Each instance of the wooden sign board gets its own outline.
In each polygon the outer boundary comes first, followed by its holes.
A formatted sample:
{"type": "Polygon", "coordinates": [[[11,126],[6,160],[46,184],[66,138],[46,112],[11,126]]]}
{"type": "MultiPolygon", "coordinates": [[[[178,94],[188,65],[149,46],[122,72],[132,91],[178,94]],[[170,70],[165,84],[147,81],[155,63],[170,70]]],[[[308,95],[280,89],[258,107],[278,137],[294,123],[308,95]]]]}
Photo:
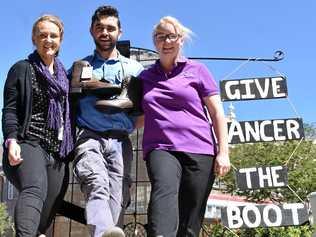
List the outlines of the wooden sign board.
{"type": "Polygon", "coordinates": [[[221,221],[223,225],[227,227],[232,229],[237,228],[247,228],[266,227],[289,226],[294,226],[301,225],[307,222],[309,217],[307,208],[304,204],[300,203],[295,203],[289,204],[288,203],[281,205],[277,205],[273,204],[263,205],[248,204],[243,206],[233,206],[223,207],[221,210],[221,221]]]}
{"type": "Polygon", "coordinates": [[[221,97],[222,101],[229,101],[250,100],[266,99],[281,98],[286,98],[288,94],[287,89],[286,78],[279,76],[277,77],[251,78],[235,80],[226,80],[220,81],[220,87],[221,97]]]}
{"type": "Polygon", "coordinates": [[[241,190],[256,189],[267,188],[286,187],[288,183],[288,168],[285,166],[275,166],[273,167],[259,167],[243,168],[236,171],[236,178],[237,188],[241,190]]]}
{"type": "Polygon", "coordinates": [[[230,144],[247,143],[261,142],[274,141],[299,140],[304,137],[304,133],[303,122],[301,118],[289,118],[287,119],[264,120],[252,121],[233,121],[228,123],[228,139],[230,144]]]}

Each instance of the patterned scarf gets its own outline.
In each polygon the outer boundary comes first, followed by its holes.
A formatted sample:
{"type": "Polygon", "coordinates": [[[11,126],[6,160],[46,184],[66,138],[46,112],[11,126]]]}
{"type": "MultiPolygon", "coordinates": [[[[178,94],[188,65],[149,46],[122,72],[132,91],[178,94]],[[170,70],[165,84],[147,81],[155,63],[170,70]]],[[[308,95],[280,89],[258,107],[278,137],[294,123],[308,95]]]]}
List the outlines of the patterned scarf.
{"type": "Polygon", "coordinates": [[[46,80],[48,87],[47,91],[48,101],[47,126],[51,129],[58,130],[63,128],[63,139],[61,143],[59,151],[59,155],[64,158],[68,155],[73,148],[73,140],[71,128],[70,117],[70,113],[68,96],[69,88],[69,81],[67,77],[65,68],[56,56],[54,60],[54,64],[55,78],[50,74],[48,67],[44,64],[36,50],[33,53],[28,56],[29,61],[35,69],[38,74],[46,80]],[[64,105],[63,102],[63,98],[65,98],[64,105]]]}

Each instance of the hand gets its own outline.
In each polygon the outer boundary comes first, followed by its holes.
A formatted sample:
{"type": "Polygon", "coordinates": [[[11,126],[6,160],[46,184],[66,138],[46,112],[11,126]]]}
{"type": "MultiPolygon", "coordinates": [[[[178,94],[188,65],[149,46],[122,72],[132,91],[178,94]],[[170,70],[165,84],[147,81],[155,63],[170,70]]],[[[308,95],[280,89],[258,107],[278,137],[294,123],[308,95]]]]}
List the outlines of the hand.
{"type": "Polygon", "coordinates": [[[91,90],[103,88],[118,89],[120,90],[121,88],[121,86],[117,85],[107,82],[102,81],[95,79],[91,79],[89,80],[85,80],[80,82],[83,89],[89,89],[91,90]]]}
{"type": "Polygon", "coordinates": [[[215,172],[216,172],[218,176],[225,176],[229,171],[231,166],[230,164],[230,160],[228,155],[224,155],[220,153],[218,153],[215,160],[215,172]]]}
{"type": "Polygon", "coordinates": [[[13,140],[9,143],[8,148],[8,155],[9,163],[11,166],[15,166],[21,163],[24,160],[21,157],[21,149],[19,144],[14,140],[13,140]]]}
{"type": "Polygon", "coordinates": [[[89,79],[91,80],[87,80],[81,81],[81,87],[85,89],[93,89],[100,88],[100,83],[102,83],[98,80],[94,79],[89,79]]]}

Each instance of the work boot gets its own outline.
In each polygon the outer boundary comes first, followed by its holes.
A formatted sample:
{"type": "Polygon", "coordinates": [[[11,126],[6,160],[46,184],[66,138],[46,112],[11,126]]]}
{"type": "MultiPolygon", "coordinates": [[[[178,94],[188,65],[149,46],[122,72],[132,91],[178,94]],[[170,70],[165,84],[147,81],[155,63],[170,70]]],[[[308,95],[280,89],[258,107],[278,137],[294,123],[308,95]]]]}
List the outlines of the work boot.
{"type": "Polygon", "coordinates": [[[142,89],[141,80],[136,77],[130,76],[126,76],[123,80],[121,84],[121,94],[115,98],[114,99],[98,100],[96,102],[96,108],[102,111],[106,111],[110,109],[126,110],[132,112],[132,113],[141,114],[141,107],[142,89]]]}
{"type": "MultiPolygon", "coordinates": [[[[71,93],[81,93],[82,91],[82,86],[81,82],[84,80],[82,77],[82,72],[84,67],[91,67],[91,66],[88,61],[80,60],[73,62],[72,71],[71,89],[71,93]]],[[[87,81],[87,79],[91,79],[92,75],[91,76],[89,75],[90,76],[89,78],[85,78],[87,81]]]]}
{"type": "Polygon", "coordinates": [[[103,233],[102,237],[125,237],[125,233],[124,232],[121,228],[117,227],[113,227],[103,233]]]}
{"type": "Polygon", "coordinates": [[[78,60],[73,63],[72,69],[71,92],[72,93],[80,93],[85,92],[93,94],[98,96],[111,97],[111,96],[119,94],[121,91],[121,87],[118,85],[113,84],[103,79],[100,80],[94,77],[92,72],[93,70],[92,66],[90,65],[88,61],[82,60],[78,60]]]}

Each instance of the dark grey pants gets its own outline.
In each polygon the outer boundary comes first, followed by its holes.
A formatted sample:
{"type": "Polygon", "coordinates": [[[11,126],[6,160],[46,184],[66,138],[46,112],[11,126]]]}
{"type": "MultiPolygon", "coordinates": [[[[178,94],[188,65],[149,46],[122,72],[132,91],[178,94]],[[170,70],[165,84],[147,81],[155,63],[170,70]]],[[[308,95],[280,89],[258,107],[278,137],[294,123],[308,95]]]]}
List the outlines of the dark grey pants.
{"type": "Polygon", "coordinates": [[[16,233],[16,237],[34,237],[41,233],[44,233],[50,225],[64,196],[68,186],[69,176],[68,164],[55,159],[44,151],[40,146],[36,146],[26,143],[21,143],[21,157],[23,158],[23,162],[19,165],[15,166],[10,166],[6,152],[3,159],[3,166],[5,174],[9,180],[19,191],[19,196],[16,204],[14,217],[16,233]]]}
{"type": "Polygon", "coordinates": [[[152,185],[151,196],[148,211],[149,237],[163,236],[164,237],[195,237],[199,236],[199,232],[203,221],[208,196],[211,191],[214,180],[214,162],[214,157],[207,155],[194,154],[190,153],[159,150],[153,150],[147,157],[146,163],[149,177],[152,185]]]}

